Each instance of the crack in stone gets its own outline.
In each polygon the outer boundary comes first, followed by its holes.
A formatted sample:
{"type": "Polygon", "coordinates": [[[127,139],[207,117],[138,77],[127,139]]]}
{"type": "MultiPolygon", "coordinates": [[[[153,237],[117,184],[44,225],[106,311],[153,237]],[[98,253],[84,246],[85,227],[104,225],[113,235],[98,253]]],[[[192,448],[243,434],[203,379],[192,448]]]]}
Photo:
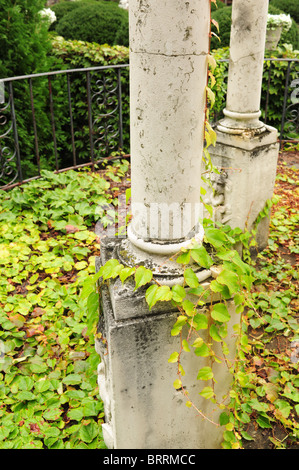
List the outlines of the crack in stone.
{"type": "Polygon", "coordinates": [[[208,55],[208,52],[203,51],[199,53],[195,53],[177,54],[168,54],[160,52],[155,52],[139,51],[135,51],[131,50],[130,52],[137,54],[143,54],[160,56],[171,57],[185,57],[196,56],[201,57],[199,56],[204,56],[208,55]]]}

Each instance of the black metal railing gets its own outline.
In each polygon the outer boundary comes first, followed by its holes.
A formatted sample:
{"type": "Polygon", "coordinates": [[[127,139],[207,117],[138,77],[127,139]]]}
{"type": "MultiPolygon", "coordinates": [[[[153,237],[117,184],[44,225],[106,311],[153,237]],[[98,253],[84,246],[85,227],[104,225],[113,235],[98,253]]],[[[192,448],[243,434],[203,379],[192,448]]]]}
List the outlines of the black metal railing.
{"type": "MultiPolygon", "coordinates": [[[[130,139],[129,132],[129,64],[106,66],[64,70],[10,78],[0,79],[0,189],[6,189],[40,177],[44,169],[57,172],[88,166],[94,168],[96,164],[111,155],[125,154],[129,152],[130,139]]],[[[271,86],[276,62],[285,62],[284,89],[280,90],[280,100],[274,95],[276,110],[281,118],[276,123],[279,133],[279,139],[281,144],[285,141],[299,142],[299,80],[298,59],[265,58],[265,64],[262,97],[262,118],[265,123],[272,125],[273,96],[271,86]]],[[[213,118],[222,118],[220,113],[213,118]]]]}
{"type": "Polygon", "coordinates": [[[128,65],[104,66],[65,70],[1,79],[0,98],[0,189],[6,189],[40,177],[42,168],[58,172],[88,166],[94,168],[95,164],[115,152],[121,153],[128,147],[129,135],[128,116],[125,124],[123,118],[123,102],[125,101],[128,109],[128,65]]]}

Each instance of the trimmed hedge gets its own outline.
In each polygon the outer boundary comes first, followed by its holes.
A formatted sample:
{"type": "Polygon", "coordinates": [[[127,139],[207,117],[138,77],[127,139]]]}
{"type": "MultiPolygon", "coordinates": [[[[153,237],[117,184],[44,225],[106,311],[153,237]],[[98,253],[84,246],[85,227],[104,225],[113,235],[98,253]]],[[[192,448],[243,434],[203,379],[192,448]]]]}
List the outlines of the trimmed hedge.
{"type": "MultiPolygon", "coordinates": [[[[211,49],[223,48],[229,46],[230,38],[231,23],[232,7],[225,7],[212,13],[212,18],[218,22],[219,26],[219,33],[217,32],[216,27],[212,24],[212,30],[221,38],[221,43],[214,35],[211,39],[211,49]]],[[[289,31],[283,33],[279,42],[279,46],[285,43],[293,44],[292,45],[294,49],[299,49],[299,34],[298,27],[295,21],[292,18],[292,25],[289,31]]],[[[278,14],[285,13],[270,4],[269,9],[269,14],[278,14]]]]}
{"type": "Polygon", "coordinates": [[[282,11],[286,13],[291,15],[298,25],[299,23],[299,9],[298,0],[271,0],[271,1],[270,5],[276,7],[282,11]]]}
{"type": "Polygon", "coordinates": [[[51,31],[57,30],[56,29],[56,28],[61,19],[67,14],[71,12],[75,9],[79,7],[82,2],[78,1],[65,1],[61,2],[51,6],[51,10],[55,13],[56,17],[56,21],[52,23],[49,29],[51,31]]]}
{"type": "Polygon", "coordinates": [[[117,45],[116,44],[129,46],[128,23],[128,11],[120,8],[116,3],[102,1],[104,2],[93,2],[89,3],[82,2],[70,11],[62,16],[55,27],[55,31],[66,39],[75,40],[79,40],[101,44],[117,45]]]}

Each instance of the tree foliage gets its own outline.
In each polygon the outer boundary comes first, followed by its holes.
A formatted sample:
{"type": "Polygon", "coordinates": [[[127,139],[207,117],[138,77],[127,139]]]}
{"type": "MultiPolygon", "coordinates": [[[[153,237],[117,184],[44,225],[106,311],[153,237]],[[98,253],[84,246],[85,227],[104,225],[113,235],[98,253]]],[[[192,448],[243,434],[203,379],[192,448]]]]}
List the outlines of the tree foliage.
{"type": "Polygon", "coordinates": [[[45,0],[16,0],[13,2],[9,0],[0,0],[0,77],[16,76],[46,71],[51,67],[51,61],[47,54],[51,48],[51,42],[48,36],[48,26],[46,22],[42,20],[39,13],[45,6],[45,0]]]}

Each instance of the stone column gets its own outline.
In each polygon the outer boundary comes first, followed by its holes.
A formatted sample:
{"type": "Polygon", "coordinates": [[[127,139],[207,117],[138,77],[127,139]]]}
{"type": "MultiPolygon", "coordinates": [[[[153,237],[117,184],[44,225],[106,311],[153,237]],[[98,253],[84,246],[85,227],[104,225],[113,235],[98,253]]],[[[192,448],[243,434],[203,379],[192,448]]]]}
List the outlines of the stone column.
{"type": "MultiPolygon", "coordinates": [[[[194,237],[201,243],[204,233],[198,222],[200,211],[200,188],[209,27],[210,13],[208,0],[129,0],[130,34],[130,71],[132,202],[133,218],[128,230],[128,239],[112,239],[101,245],[101,259],[97,259],[98,267],[111,258],[117,258],[125,266],[143,265],[150,268],[160,283],[170,285],[180,281],[182,274],[177,263],[168,259],[194,237]]],[[[134,282],[129,279],[123,283],[118,279],[111,280],[108,286],[102,286],[102,310],[98,327],[99,337],[96,341],[96,349],[101,356],[101,363],[98,370],[99,391],[105,407],[104,439],[109,448],[126,449],[164,449],[213,448],[220,447],[224,430],[208,421],[204,421],[186,406],[182,392],[174,390],[173,383],[177,377],[175,368],[168,361],[170,354],[179,348],[179,338],[170,334],[178,313],[177,307],[170,302],[159,302],[150,310],[145,302],[145,288],[134,289],[134,282]]],[[[208,358],[199,358],[191,351],[183,365],[186,374],[184,385],[202,412],[217,424],[220,412],[217,406],[198,395],[203,385],[196,380],[198,369],[208,365],[208,358]]],[[[222,363],[217,375],[219,399],[228,392],[231,376],[222,363]]],[[[206,283],[211,275],[210,270],[199,270],[198,277],[206,283]]],[[[232,323],[235,309],[231,304],[232,323]]],[[[204,306],[202,312],[210,315],[204,306]]],[[[233,338],[232,328],[229,337],[233,338]]]]}
{"type": "Polygon", "coordinates": [[[204,116],[209,24],[209,1],[200,1],[154,0],[150,1],[130,0],[130,94],[132,195],[131,195],[133,219],[127,234],[132,244],[149,253],[164,254],[174,253],[197,233],[202,240],[202,232],[198,222],[200,214],[200,187],[204,116]]]}
{"type": "MultiPolygon", "coordinates": [[[[224,118],[216,125],[217,139],[216,147],[211,150],[213,164],[223,169],[220,177],[214,176],[214,187],[216,194],[207,196],[207,201],[215,204],[215,218],[222,223],[226,223],[233,227],[252,229],[258,215],[273,194],[278,154],[277,130],[259,121],[261,92],[268,6],[268,0],[234,0],[232,8],[232,20],[230,44],[230,55],[226,107],[224,111],[224,118]]],[[[263,249],[267,244],[269,222],[268,218],[264,218],[258,227],[257,235],[258,249],[263,249]]]]}
{"type": "Polygon", "coordinates": [[[230,133],[241,134],[244,130],[253,129],[256,131],[262,132],[265,128],[264,124],[259,121],[261,92],[267,21],[268,5],[268,0],[249,0],[245,2],[241,0],[234,0],[232,11],[232,21],[230,43],[230,57],[228,81],[226,105],[224,112],[225,118],[218,127],[219,130],[230,133]]]}

